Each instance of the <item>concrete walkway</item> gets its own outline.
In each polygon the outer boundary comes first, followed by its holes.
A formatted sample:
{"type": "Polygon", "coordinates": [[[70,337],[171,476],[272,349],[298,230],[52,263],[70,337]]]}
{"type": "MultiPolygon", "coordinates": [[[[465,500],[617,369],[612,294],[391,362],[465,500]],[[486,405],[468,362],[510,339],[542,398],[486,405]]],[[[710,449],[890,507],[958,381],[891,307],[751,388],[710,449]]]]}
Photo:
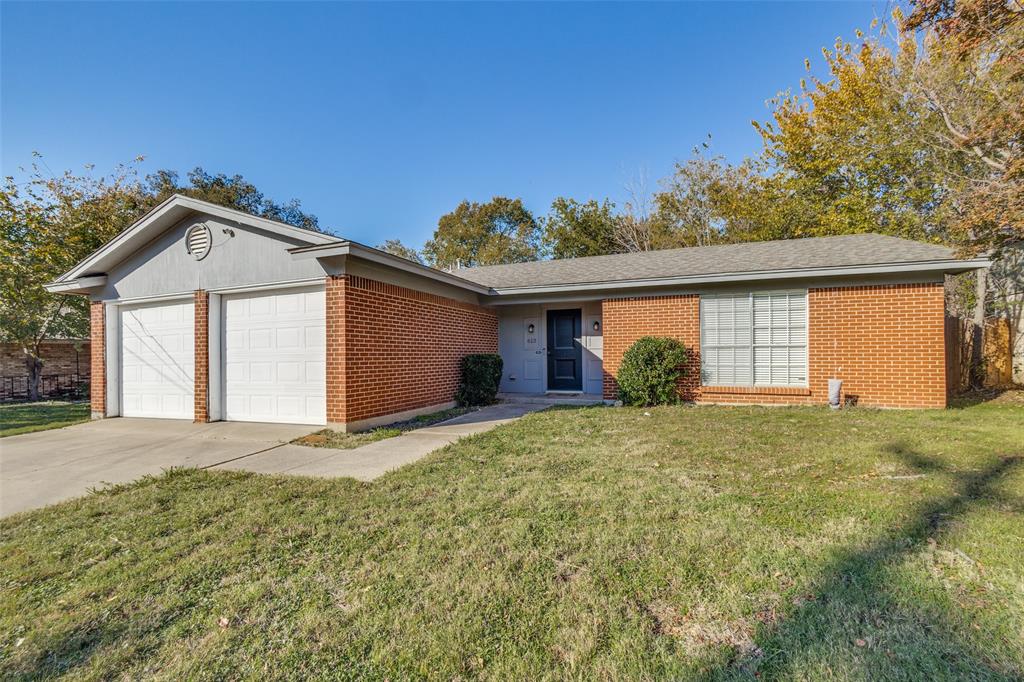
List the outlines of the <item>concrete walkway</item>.
{"type": "Polygon", "coordinates": [[[514,421],[526,414],[548,408],[546,404],[498,404],[428,427],[348,450],[310,447],[286,444],[209,467],[214,470],[227,469],[267,473],[327,477],[350,477],[365,481],[373,480],[387,472],[418,460],[437,449],[454,442],[462,437],[488,431],[497,426],[514,421]]]}

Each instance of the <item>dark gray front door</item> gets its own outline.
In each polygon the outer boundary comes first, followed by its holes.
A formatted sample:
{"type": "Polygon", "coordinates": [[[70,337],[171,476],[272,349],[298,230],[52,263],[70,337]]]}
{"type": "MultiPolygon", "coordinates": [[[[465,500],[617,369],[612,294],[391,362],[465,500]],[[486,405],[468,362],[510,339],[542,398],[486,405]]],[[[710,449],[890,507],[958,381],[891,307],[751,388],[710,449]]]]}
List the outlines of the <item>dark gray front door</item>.
{"type": "Polygon", "coordinates": [[[547,315],[548,390],[582,390],[582,321],[580,308],[568,310],[548,310],[547,315]]]}

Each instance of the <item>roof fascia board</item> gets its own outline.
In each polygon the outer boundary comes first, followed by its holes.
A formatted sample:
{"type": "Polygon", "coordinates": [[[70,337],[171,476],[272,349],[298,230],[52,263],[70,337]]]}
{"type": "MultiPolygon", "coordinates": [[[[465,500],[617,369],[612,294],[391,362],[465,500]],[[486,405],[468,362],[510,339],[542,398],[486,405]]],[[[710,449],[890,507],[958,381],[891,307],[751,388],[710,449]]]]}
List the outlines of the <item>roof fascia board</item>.
{"type": "Polygon", "coordinates": [[[423,265],[395,255],[354,242],[348,241],[341,244],[330,244],[321,246],[301,247],[288,250],[294,259],[322,258],[336,256],[353,256],[425,277],[484,295],[491,295],[495,292],[490,288],[467,280],[438,269],[423,265]]]}
{"type": "Polygon", "coordinates": [[[800,268],[740,273],[720,273],[693,276],[629,280],[526,287],[494,287],[494,296],[556,293],[597,290],[609,290],[717,283],[816,277],[849,276],[872,274],[932,271],[957,272],[988,267],[990,263],[989,259],[981,258],[963,261],[926,261],[913,263],[883,264],[821,268],[800,268]]]}
{"type": "Polygon", "coordinates": [[[295,238],[317,244],[336,243],[337,238],[312,231],[294,227],[200,200],[175,194],[171,196],[64,274],[57,278],[54,283],[60,283],[77,277],[85,273],[99,261],[126,245],[147,235],[150,227],[167,213],[177,207],[207,214],[239,224],[244,224],[283,236],[295,238]]]}
{"type": "Polygon", "coordinates": [[[107,280],[107,275],[93,275],[95,276],[84,277],[64,282],[61,281],[45,284],[43,288],[52,293],[72,293],[83,292],[88,289],[99,287],[105,284],[107,280]]]}

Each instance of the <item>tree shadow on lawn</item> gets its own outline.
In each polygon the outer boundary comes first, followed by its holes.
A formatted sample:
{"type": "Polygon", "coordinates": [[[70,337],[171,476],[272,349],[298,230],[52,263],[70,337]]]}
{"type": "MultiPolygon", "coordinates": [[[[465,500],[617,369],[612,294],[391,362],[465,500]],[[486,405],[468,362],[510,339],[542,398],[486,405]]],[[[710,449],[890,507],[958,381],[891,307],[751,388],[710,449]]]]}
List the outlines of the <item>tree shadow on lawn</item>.
{"type": "Polygon", "coordinates": [[[887,572],[900,560],[935,543],[956,519],[983,505],[1007,505],[1014,512],[1024,508],[1019,501],[998,491],[996,487],[1024,462],[1022,455],[1003,456],[984,469],[962,473],[929,456],[914,451],[901,444],[893,444],[887,449],[919,472],[949,477],[953,492],[915,505],[905,521],[867,544],[844,550],[823,568],[814,593],[794,601],[793,609],[760,628],[756,641],[761,649],[735,657],[710,673],[715,678],[747,678],[772,679],[801,678],[820,661],[823,672],[847,666],[860,667],[867,679],[1020,679],[1021,669],[1000,661],[956,634],[957,626],[945,616],[942,606],[924,604],[910,612],[891,588],[886,587],[887,572]]]}

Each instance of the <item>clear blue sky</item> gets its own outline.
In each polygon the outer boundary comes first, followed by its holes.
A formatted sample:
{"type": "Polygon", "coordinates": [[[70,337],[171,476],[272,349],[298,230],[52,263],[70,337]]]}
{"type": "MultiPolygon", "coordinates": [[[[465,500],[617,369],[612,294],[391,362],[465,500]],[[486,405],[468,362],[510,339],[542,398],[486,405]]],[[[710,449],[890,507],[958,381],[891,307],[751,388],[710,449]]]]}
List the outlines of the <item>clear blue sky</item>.
{"type": "Polygon", "coordinates": [[[371,245],[393,236],[417,246],[430,236],[438,218],[463,199],[486,200],[495,195],[520,196],[537,215],[545,214],[554,196],[622,199],[628,180],[644,171],[653,185],[710,132],[716,151],[735,161],[758,150],[759,140],[749,121],[769,117],[765,101],[780,90],[799,85],[805,57],[821,66],[820,50],[886,11],[885,3],[547,4],[111,3],[1,3],[0,114],[3,174],[17,174],[37,149],[54,172],[91,163],[104,171],[142,154],[146,171],[167,167],[184,173],[198,164],[212,172],[241,173],[278,201],[295,197],[329,229],[371,245]]]}

